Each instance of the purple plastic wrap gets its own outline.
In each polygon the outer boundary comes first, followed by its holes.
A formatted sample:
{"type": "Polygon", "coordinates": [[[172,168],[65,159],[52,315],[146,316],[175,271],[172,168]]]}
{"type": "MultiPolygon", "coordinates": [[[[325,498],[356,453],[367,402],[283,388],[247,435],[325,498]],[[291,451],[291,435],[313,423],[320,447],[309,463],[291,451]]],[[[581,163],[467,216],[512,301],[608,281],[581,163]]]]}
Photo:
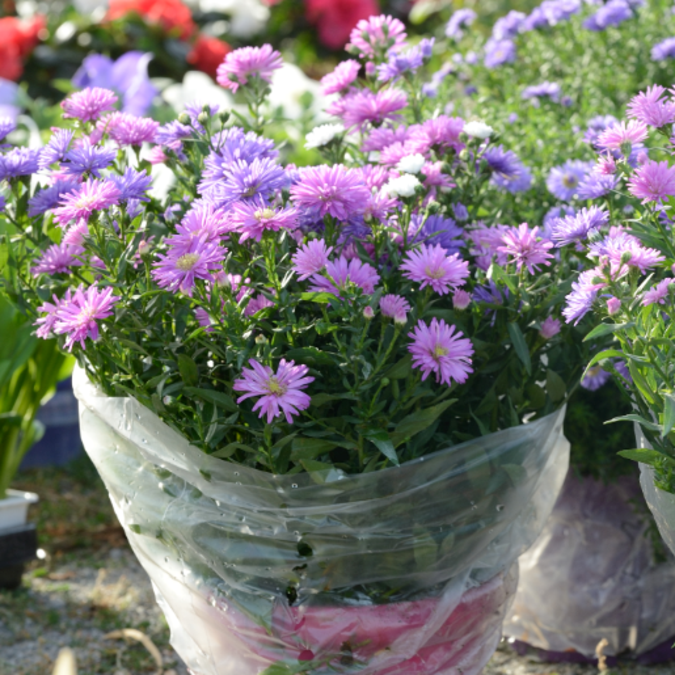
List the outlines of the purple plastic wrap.
{"type": "Polygon", "coordinates": [[[629,650],[633,657],[648,653],[675,635],[675,567],[672,560],[658,564],[654,562],[654,544],[648,533],[650,525],[641,495],[637,475],[621,477],[608,486],[591,478],[580,478],[570,475],[566,480],[559,498],[539,538],[520,559],[520,581],[511,613],[504,626],[505,635],[549,652],[575,651],[588,658],[594,658],[596,646],[603,638],[609,642],[603,654],[616,655],[629,650]]]}
{"type": "Polygon", "coordinates": [[[74,377],[84,446],[100,472],[133,549],[152,580],[158,601],[171,628],[173,645],[195,675],[284,675],[335,673],[373,675],[478,675],[496,647],[517,579],[514,562],[538,534],[552,508],[568,467],[569,445],[562,435],[563,410],[537,421],[471,441],[383,471],[349,476],[339,471],[279,476],[208,457],[133,399],[103,397],[78,370],[74,377]]]}

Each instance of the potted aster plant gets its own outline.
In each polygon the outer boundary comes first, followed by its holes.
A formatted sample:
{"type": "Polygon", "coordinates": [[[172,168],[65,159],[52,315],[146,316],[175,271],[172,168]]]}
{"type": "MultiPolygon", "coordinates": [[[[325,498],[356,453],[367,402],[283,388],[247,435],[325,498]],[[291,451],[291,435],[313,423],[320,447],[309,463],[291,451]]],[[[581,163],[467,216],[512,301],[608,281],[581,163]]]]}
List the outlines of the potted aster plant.
{"type": "Polygon", "coordinates": [[[200,103],[166,125],[113,110],[115,94],[91,87],[63,101],[64,116],[72,126],[56,132],[42,152],[9,148],[2,167],[10,191],[5,217],[11,230],[5,278],[9,294],[34,320],[39,338],[54,337],[79,360],[75,380],[84,446],[97,466],[136,553],[152,578],[176,648],[195,673],[300,673],[355,672],[367,667],[374,673],[480,672],[501,637],[501,623],[516,582],[512,564],[544,524],[567,469],[568,447],[562,435],[564,404],[588,357],[559,317],[569,273],[566,257],[553,266],[553,243],[525,223],[504,224],[490,205],[507,170],[527,173],[515,155],[491,139],[494,133],[487,125],[430,113],[419,95],[418,75],[434,49],[430,40],[409,46],[402,25],[389,17],[374,17],[357,25],[348,48],[355,56],[326,77],[323,92],[339,94],[328,111],[343,122],[317,128],[306,140],[317,161],[310,167],[287,166],[273,141],[265,137],[267,85],[282,59],[270,46],[233,51],[218,68],[218,81],[249,106],[249,117],[200,103]],[[148,160],[165,162],[177,180],[165,201],[152,196],[148,160]],[[86,168],[76,160],[85,148],[92,161],[86,168]],[[384,143],[398,134],[397,146],[384,153],[384,143]],[[48,183],[35,189],[35,173],[48,183]]]}

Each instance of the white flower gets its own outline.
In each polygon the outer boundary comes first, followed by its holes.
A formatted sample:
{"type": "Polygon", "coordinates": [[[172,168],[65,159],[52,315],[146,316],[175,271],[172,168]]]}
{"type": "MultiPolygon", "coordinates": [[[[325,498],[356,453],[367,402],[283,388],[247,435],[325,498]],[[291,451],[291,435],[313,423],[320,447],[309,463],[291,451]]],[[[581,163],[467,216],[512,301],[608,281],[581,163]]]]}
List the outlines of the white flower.
{"type": "Polygon", "coordinates": [[[306,139],[305,148],[310,149],[324,146],[333,140],[336,136],[344,131],[344,127],[340,124],[324,124],[314,128],[312,131],[307,134],[306,139]]]}
{"type": "Polygon", "coordinates": [[[404,157],[398,162],[397,168],[401,173],[415,174],[419,173],[425,164],[425,159],[423,155],[419,153],[416,153],[411,155],[404,157]]]}
{"type": "Polygon", "coordinates": [[[414,175],[408,174],[404,174],[396,178],[391,179],[384,187],[385,191],[392,197],[410,197],[414,195],[416,189],[421,183],[414,175]]]}
{"type": "Polygon", "coordinates": [[[481,139],[487,139],[494,133],[494,129],[483,122],[479,121],[470,121],[464,125],[463,131],[470,136],[481,139]]]}

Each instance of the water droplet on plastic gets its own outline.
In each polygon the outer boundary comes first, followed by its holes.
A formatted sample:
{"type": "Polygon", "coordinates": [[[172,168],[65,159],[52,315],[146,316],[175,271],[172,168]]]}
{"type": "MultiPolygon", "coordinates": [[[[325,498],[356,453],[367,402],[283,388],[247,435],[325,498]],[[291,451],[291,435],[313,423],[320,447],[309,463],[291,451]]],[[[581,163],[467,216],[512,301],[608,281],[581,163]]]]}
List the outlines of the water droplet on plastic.
{"type": "Polygon", "coordinates": [[[209,600],[209,604],[214,607],[218,606],[217,605],[217,601],[215,597],[213,596],[211,596],[209,600]]]}
{"type": "Polygon", "coordinates": [[[221,506],[221,502],[219,500],[215,500],[215,504],[218,508],[219,507],[221,506]]]}
{"type": "Polygon", "coordinates": [[[166,557],[164,558],[164,562],[168,564],[169,563],[169,559],[170,558],[166,557]]]}
{"type": "Polygon", "coordinates": [[[234,474],[234,476],[239,476],[240,474],[239,472],[235,471],[234,474]]]}
{"type": "Polygon", "coordinates": [[[142,440],[141,438],[141,442],[144,444],[147,444],[148,443],[147,439],[143,438],[142,440]]]}
{"type": "Polygon", "coordinates": [[[496,511],[500,512],[504,510],[504,508],[505,508],[503,504],[500,504],[496,505],[496,511]]]}
{"type": "Polygon", "coordinates": [[[472,510],[476,510],[478,508],[474,501],[470,501],[471,508],[472,510]]]}
{"type": "Polygon", "coordinates": [[[297,489],[298,488],[298,484],[294,483],[290,486],[294,489],[297,489]]]}

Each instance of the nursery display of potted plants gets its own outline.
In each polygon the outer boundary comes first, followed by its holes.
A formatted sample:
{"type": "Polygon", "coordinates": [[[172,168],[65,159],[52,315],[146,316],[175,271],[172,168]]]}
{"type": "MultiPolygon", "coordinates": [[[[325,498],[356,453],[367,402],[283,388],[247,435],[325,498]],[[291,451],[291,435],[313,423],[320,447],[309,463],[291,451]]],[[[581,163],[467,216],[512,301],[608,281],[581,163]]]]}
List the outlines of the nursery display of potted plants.
{"type": "Polygon", "coordinates": [[[6,288],[15,303],[34,318],[39,338],[54,338],[78,359],[74,388],[81,403],[82,436],[137,555],[154,583],[177,649],[194,673],[448,672],[479,673],[497,644],[516,578],[513,563],[535,538],[552,507],[567,470],[569,446],[562,435],[564,405],[591,353],[558,318],[575,256],[565,251],[553,266],[553,242],[525,223],[505,223],[499,204],[507,177],[525,173],[516,155],[491,139],[496,132],[482,122],[440,115],[420,95],[419,76],[433,49],[430,40],[409,46],[401,23],[383,15],[359,24],[351,34],[351,58],[323,79],[324,94],[339,93],[327,111],[343,122],[319,126],[305,139],[317,162],[307,167],[285,166],[275,143],[265,137],[267,84],[282,58],[268,46],[233,51],[219,67],[218,82],[250,106],[248,117],[199,102],[166,125],[113,110],[115,93],[95,86],[69,96],[63,104],[66,128],[56,131],[43,151],[12,147],[3,154],[2,178],[8,182],[6,288]],[[150,197],[149,161],[162,161],[177,177],[166,201],[150,197]],[[46,187],[28,179],[38,173],[46,187]]]}

